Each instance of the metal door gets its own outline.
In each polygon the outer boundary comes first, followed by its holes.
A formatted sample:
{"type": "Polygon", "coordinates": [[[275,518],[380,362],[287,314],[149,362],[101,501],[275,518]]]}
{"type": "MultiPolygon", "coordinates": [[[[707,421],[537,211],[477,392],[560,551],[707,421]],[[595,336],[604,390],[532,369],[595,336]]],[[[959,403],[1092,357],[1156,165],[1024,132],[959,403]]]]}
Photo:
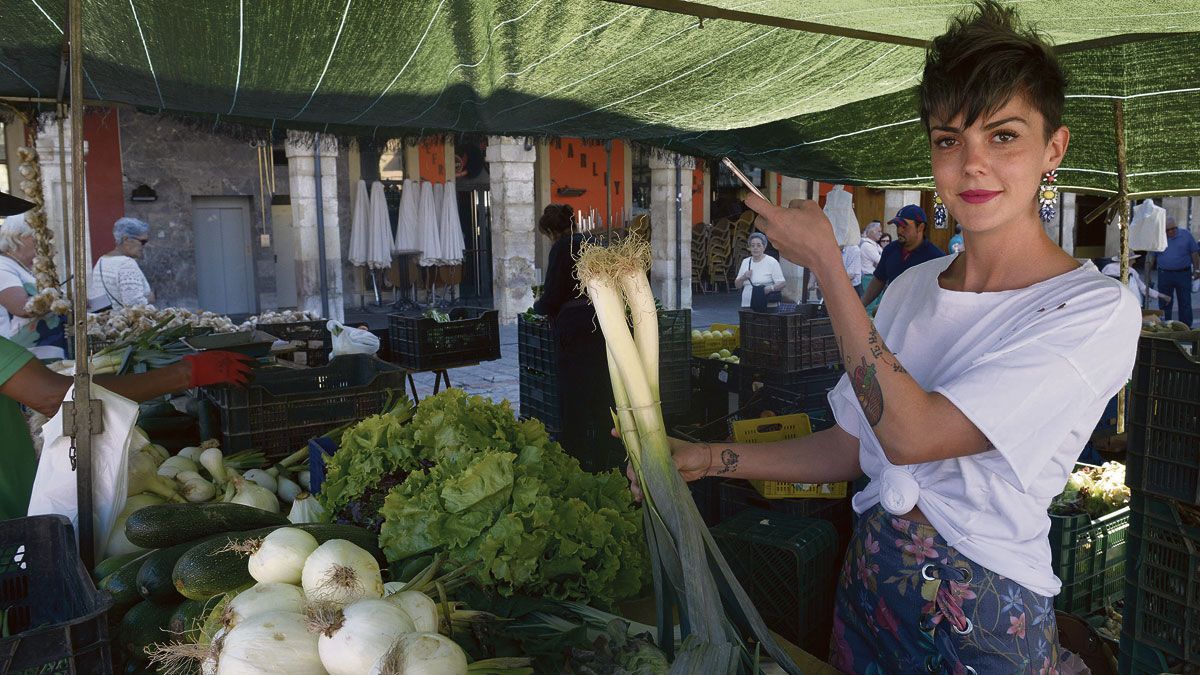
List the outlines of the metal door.
{"type": "Polygon", "coordinates": [[[199,304],[201,309],[228,315],[253,313],[257,312],[253,259],[251,248],[250,197],[193,197],[193,220],[199,304]]]}
{"type": "Polygon", "coordinates": [[[290,204],[280,205],[272,205],[271,216],[276,282],[276,305],[280,308],[298,307],[298,300],[296,281],[296,252],[292,208],[290,204]]]}

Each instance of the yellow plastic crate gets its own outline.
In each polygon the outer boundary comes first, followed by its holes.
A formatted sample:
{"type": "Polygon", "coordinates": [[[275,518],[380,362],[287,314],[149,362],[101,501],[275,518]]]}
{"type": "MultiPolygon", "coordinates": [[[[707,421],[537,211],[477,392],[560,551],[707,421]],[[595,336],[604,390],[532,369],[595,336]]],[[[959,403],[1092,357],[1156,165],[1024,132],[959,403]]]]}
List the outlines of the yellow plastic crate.
{"type": "MultiPolygon", "coordinates": [[[[812,433],[810,420],[807,414],[795,414],[736,421],[732,423],[733,441],[741,443],[762,443],[799,438],[812,433]]],[[[771,499],[802,498],[843,498],[847,496],[848,483],[844,482],[823,484],[793,483],[755,480],[750,482],[753,486],[764,498],[771,499]]]]}
{"type": "Polygon", "coordinates": [[[740,346],[740,324],[735,324],[713,323],[708,330],[719,331],[730,330],[733,334],[732,344],[727,342],[723,347],[732,350],[740,346]]]}

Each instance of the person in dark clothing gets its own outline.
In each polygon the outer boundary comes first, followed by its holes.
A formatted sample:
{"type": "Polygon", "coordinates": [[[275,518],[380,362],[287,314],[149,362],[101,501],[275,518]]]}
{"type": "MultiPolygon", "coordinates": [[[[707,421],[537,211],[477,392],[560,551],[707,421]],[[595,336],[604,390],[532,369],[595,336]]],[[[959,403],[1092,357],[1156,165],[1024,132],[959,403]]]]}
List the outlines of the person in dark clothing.
{"type": "Polygon", "coordinates": [[[608,373],[605,341],[596,321],[594,309],[586,297],[580,295],[573,273],[574,259],[587,236],[573,233],[573,208],[564,204],[552,204],[546,207],[538,223],[538,229],[552,241],[542,295],[534,304],[533,311],[551,319],[557,349],[558,365],[557,381],[562,413],[563,429],[551,429],[568,452],[579,459],[584,470],[599,471],[618,467],[624,462],[624,453],[619,442],[607,433],[612,424],[609,410],[614,406],[608,373]]]}

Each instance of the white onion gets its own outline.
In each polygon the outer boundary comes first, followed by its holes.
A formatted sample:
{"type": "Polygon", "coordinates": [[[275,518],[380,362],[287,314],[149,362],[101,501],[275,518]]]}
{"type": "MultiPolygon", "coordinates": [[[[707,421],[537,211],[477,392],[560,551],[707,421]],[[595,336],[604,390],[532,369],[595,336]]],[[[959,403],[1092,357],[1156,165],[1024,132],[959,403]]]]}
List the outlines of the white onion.
{"type": "Polygon", "coordinates": [[[412,619],[416,632],[438,632],[438,613],[437,606],[430,597],[418,591],[401,591],[385,596],[385,600],[394,604],[402,609],[412,619]]]}
{"type": "Polygon", "coordinates": [[[383,592],[383,582],[378,563],[372,554],[346,540],[333,539],[319,546],[306,560],[302,572],[302,583],[305,594],[311,601],[324,601],[345,604],[364,598],[381,599],[383,592]]]}
{"type": "Polygon", "coordinates": [[[408,633],[400,637],[389,652],[382,657],[370,670],[370,675],[465,675],[469,672],[466,653],[451,639],[436,633],[408,633]]]}
{"type": "Polygon", "coordinates": [[[300,588],[284,583],[270,582],[268,583],[259,583],[237,595],[226,606],[223,619],[225,625],[232,628],[247,620],[263,614],[278,612],[303,613],[305,606],[305,598],[300,588]]]}
{"type": "Polygon", "coordinates": [[[374,599],[365,599],[353,603],[333,615],[332,619],[319,634],[318,649],[322,662],[331,675],[361,675],[366,672],[387,653],[402,634],[414,632],[414,624],[404,611],[390,602],[374,599]]]}
{"type": "Polygon", "coordinates": [[[248,562],[248,569],[251,576],[260,583],[280,582],[286,584],[300,584],[305,562],[309,555],[318,548],[318,542],[311,534],[297,528],[283,527],[273,531],[264,538],[257,551],[250,555],[248,562]]]}
{"type": "Polygon", "coordinates": [[[236,487],[236,493],[231,502],[278,513],[280,509],[278,500],[273,492],[257,484],[238,477],[230,472],[230,479],[236,487]]]}
{"type": "Polygon", "coordinates": [[[300,492],[293,501],[288,517],[288,520],[294,524],[319,523],[324,519],[325,511],[317,499],[305,492],[300,492]]]}
{"type": "Polygon", "coordinates": [[[218,659],[217,675],[273,675],[286,672],[290,675],[323,675],[327,672],[321,662],[317,646],[317,636],[308,631],[305,619],[301,614],[289,612],[271,612],[248,619],[229,631],[223,638],[218,659]]]}
{"type": "Polygon", "coordinates": [[[268,490],[273,493],[277,490],[277,481],[272,475],[265,471],[260,469],[249,469],[244,475],[244,479],[251,481],[268,490]]]}
{"type": "Polygon", "coordinates": [[[276,493],[282,502],[291,504],[302,491],[300,486],[286,476],[280,476],[277,480],[277,484],[276,493]]]}

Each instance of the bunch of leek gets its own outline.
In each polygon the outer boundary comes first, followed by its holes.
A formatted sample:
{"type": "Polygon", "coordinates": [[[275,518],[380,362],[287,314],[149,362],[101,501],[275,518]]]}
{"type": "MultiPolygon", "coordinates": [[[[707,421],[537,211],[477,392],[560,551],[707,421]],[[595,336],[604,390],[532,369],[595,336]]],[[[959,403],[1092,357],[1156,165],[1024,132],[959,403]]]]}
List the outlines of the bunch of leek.
{"type": "Polygon", "coordinates": [[[660,641],[673,633],[666,628],[668,612],[664,611],[664,597],[679,598],[685,641],[674,668],[709,673],[732,673],[751,659],[734,622],[747,624],[767,652],[791,674],[799,671],[775,642],[704,525],[682,477],[676,469],[663,420],[659,395],[658,330],[657,309],[647,276],[650,264],[650,246],[642,240],[631,236],[609,246],[584,245],[576,264],[576,277],[593,304],[606,342],[610,377],[617,408],[614,419],[645,498],[645,530],[655,572],[654,580],[659,604],[660,641]],[[634,327],[631,335],[627,313],[634,327]]]}

